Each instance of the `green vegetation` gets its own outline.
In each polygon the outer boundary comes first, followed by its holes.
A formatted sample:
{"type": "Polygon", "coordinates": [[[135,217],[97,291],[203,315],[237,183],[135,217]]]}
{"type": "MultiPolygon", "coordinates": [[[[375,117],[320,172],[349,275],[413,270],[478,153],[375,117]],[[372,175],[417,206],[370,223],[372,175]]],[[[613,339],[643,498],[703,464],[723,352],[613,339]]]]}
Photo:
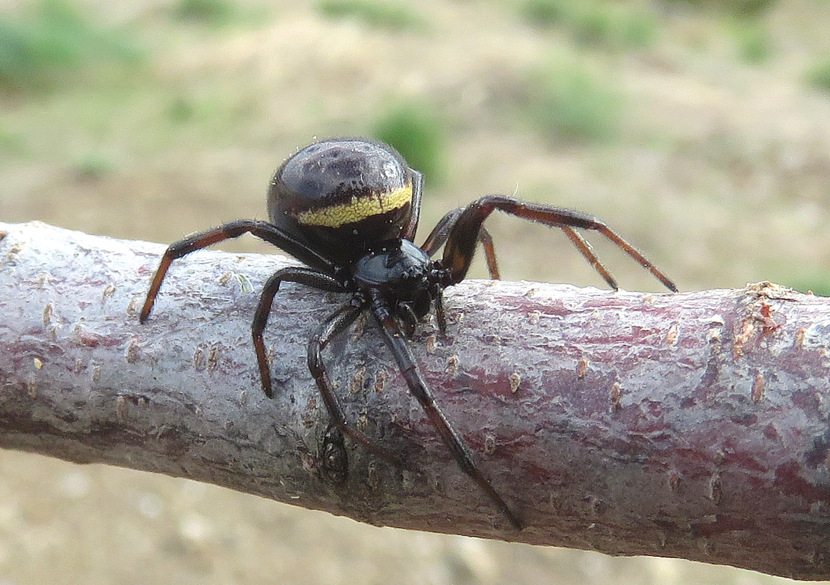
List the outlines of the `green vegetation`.
{"type": "Polygon", "coordinates": [[[805,275],[789,278],[784,277],[780,279],[783,285],[803,293],[811,293],[817,296],[826,297],[830,297],[830,274],[805,275]]]}
{"type": "Polygon", "coordinates": [[[611,139],[618,133],[622,111],[620,94],[609,83],[607,78],[594,73],[572,57],[558,57],[538,71],[527,90],[527,105],[524,115],[550,139],[583,142],[603,142],[611,139]]]}
{"type": "Polygon", "coordinates": [[[667,3],[683,4],[698,8],[716,11],[744,18],[756,17],[762,15],[777,4],[777,0],[662,0],[667,3]]]}
{"type": "Polygon", "coordinates": [[[563,23],[572,11],[573,2],[569,0],[529,0],[521,7],[523,16],[531,23],[540,27],[551,27],[563,23]]]}
{"type": "Polygon", "coordinates": [[[738,47],[739,56],[744,62],[752,65],[756,65],[768,61],[772,55],[773,51],[773,43],[767,30],[761,26],[753,25],[743,22],[736,22],[734,33],[738,47]]]}
{"type": "Polygon", "coordinates": [[[191,99],[180,96],[175,97],[167,108],[167,116],[170,121],[178,123],[184,123],[192,120],[196,113],[196,107],[191,99]]]}
{"type": "Polygon", "coordinates": [[[19,134],[12,133],[0,125],[0,152],[19,154],[24,151],[24,142],[23,137],[19,134]]]}
{"type": "Polygon", "coordinates": [[[207,24],[216,26],[224,24],[231,20],[234,15],[234,6],[226,0],[180,0],[175,9],[175,13],[176,17],[182,20],[207,24]]]}
{"type": "Polygon", "coordinates": [[[445,149],[446,138],[441,121],[428,104],[417,102],[406,102],[393,107],[382,115],[374,124],[372,135],[376,138],[391,145],[398,150],[413,168],[422,172],[431,185],[441,184],[445,177],[445,149]]]}
{"type": "Polygon", "coordinates": [[[113,171],[116,166],[111,159],[95,154],[90,154],[78,160],[74,167],[76,172],[81,179],[88,179],[92,180],[99,179],[113,171]]]}
{"type": "Polygon", "coordinates": [[[541,28],[561,27],[569,32],[577,43],[586,46],[633,49],[651,46],[656,38],[657,25],[655,17],[649,12],[627,5],[614,2],[596,1],[581,2],[576,0],[528,0],[522,6],[522,13],[527,21],[541,28]]]}
{"type": "Polygon", "coordinates": [[[64,0],[43,0],[28,19],[13,19],[0,13],[0,90],[20,92],[51,87],[59,81],[76,78],[80,70],[109,62],[134,63],[139,60],[139,52],[123,33],[99,29],[64,0]]]}
{"type": "Polygon", "coordinates": [[[816,63],[808,69],[805,76],[808,83],[811,87],[827,92],[830,92],[830,58],[825,58],[816,63]]]}
{"type": "Polygon", "coordinates": [[[344,19],[349,18],[361,21],[372,27],[383,28],[394,30],[413,29],[421,29],[426,27],[426,23],[416,10],[412,9],[410,4],[401,2],[364,0],[320,0],[317,5],[320,12],[325,16],[331,18],[344,19]]]}

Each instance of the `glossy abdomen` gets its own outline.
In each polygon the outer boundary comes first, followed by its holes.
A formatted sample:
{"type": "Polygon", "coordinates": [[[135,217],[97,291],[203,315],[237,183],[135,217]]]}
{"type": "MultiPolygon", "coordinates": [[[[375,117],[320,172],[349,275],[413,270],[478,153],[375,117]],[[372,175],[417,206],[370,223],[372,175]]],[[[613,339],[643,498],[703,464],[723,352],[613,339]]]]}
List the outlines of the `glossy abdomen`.
{"type": "Polygon", "coordinates": [[[304,240],[309,246],[340,263],[347,263],[363,254],[376,243],[400,238],[412,215],[413,182],[410,170],[399,154],[389,146],[364,140],[336,139],[315,143],[297,152],[278,169],[271,182],[268,194],[268,209],[271,223],[304,240]]]}

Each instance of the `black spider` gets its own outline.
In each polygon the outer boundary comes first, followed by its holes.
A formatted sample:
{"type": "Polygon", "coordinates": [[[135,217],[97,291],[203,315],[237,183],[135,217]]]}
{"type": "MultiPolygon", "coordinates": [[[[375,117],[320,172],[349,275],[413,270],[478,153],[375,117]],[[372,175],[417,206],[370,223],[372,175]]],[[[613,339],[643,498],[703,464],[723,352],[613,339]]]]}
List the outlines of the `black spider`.
{"type": "Polygon", "coordinates": [[[385,144],[359,139],[335,139],[313,143],[287,159],[273,176],[268,193],[269,221],[237,220],[171,244],[163,256],[139,316],[145,323],[171,262],[191,252],[248,233],[273,244],[308,265],[280,269],[265,283],[252,324],[253,341],[265,395],[272,396],[270,371],[262,335],[273,300],[282,282],[295,282],[325,291],[351,294],[351,299],[320,324],[308,345],[308,365],[337,429],[384,459],[396,460],[394,455],[348,424],[321,359],[324,348],[355,321],[367,309],[377,322],[407,384],[461,468],[518,530],[523,523],[479,470],[468,447],[441,410],[408,349],[406,339],[434,304],[440,332],[445,332],[446,324],[442,303],[442,290],[465,279],[478,243],[483,243],[492,278],[499,278],[491,241],[482,224],[494,209],[563,230],[577,248],[613,289],[618,285],[575,228],[598,231],[646,268],[669,289],[676,292],[676,285],[638,251],[593,215],[498,195],[487,196],[445,214],[420,248],[413,243],[418,224],[423,184],[421,173],[409,168],[399,153],[385,144]],[[443,244],[442,260],[430,259],[443,244]]]}

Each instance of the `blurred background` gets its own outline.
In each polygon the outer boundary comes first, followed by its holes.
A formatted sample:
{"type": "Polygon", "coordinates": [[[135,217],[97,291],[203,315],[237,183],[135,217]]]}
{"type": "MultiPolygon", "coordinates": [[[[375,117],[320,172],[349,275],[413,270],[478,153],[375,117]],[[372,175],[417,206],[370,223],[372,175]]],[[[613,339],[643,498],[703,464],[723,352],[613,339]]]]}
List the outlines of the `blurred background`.
{"type": "MultiPolygon", "coordinates": [[[[97,0],[0,1],[0,221],[38,220],[92,233],[165,242],[235,218],[266,218],[265,194],[270,175],[286,156],[318,137],[367,135],[391,142],[427,177],[419,242],[446,211],[487,193],[503,193],[594,213],[642,249],[685,290],[735,287],[766,279],[818,294],[830,294],[830,148],[830,3],[826,0],[418,0],[173,0],[111,1],[97,0]]],[[[616,559],[592,553],[376,528],[196,483],[101,466],[78,466],[27,454],[0,451],[0,585],[57,583],[340,584],[361,583],[773,584],[789,582],[751,572],[667,559],[616,559]]],[[[490,220],[505,278],[604,285],[562,234],[502,216],[490,220]]],[[[624,289],[660,290],[655,280],[612,246],[587,234],[624,289]]],[[[227,250],[272,252],[268,246],[247,237],[223,246],[227,250]]]]}

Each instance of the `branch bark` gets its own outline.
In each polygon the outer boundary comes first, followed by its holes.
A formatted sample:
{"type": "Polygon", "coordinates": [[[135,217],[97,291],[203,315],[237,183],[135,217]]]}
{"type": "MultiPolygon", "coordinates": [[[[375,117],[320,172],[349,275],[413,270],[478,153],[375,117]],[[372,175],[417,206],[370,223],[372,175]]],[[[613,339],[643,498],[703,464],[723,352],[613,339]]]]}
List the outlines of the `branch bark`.
{"type": "Polygon", "coordinates": [[[202,251],[174,263],[148,323],[139,326],[137,314],[164,245],[108,239],[33,223],[0,227],[0,445],[83,463],[105,463],[195,479],[375,524],[595,550],[611,554],[669,556],[737,566],[800,579],[830,579],[830,437],[828,389],[830,301],[762,282],[742,289],[659,295],[604,291],[549,284],[470,281],[447,290],[448,334],[440,337],[433,321],[420,326],[411,347],[438,399],[500,494],[523,516],[528,528],[515,532],[455,464],[403,382],[375,329],[361,322],[325,353],[335,382],[353,424],[411,463],[406,470],[389,464],[346,442],[348,474],[327,473],[321,456],[329,418],[305,364],[306,343],[315,325],[345,300],[289,284],[278,294],[266,333],[275,381],[275,400],[261,394],[249,327],[262,281],[288,261],[282,257],[202,251]]]}

